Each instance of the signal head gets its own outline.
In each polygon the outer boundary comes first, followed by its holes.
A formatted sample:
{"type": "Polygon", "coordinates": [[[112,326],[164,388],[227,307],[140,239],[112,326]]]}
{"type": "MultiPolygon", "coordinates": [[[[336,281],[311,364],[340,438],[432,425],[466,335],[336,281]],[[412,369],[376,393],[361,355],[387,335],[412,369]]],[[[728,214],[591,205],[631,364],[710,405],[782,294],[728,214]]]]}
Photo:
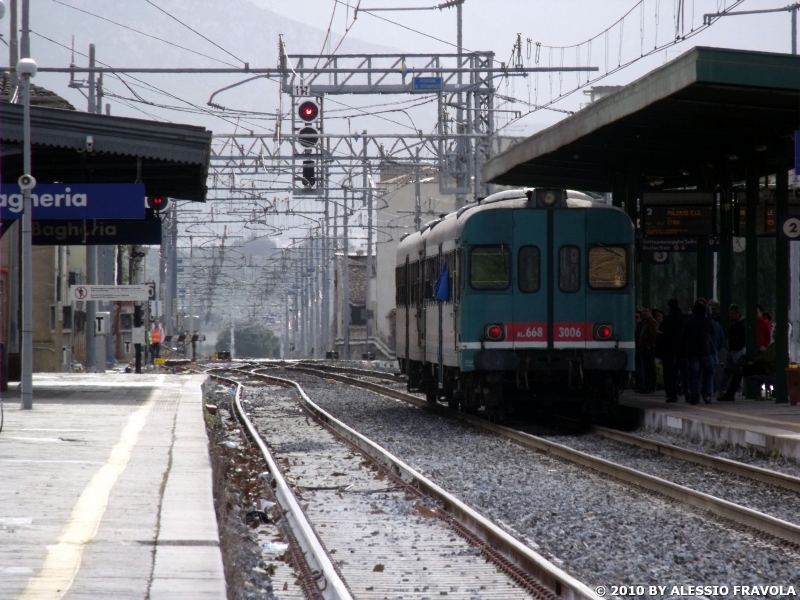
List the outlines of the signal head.
{"type": "Polygon", "coordinates": [[[169,202],[168,198],[161,196],[148,196],[146,199],[146,204],[147,208],[154,210],[156,212],[161,212],[167,208],[169,202]]]}
{"type": "Polygon", "coordinates": [[[318,117],[319,113],[319,107],[316,102],[309,100],[300,104],[298,111],[298,115],[301,120],[305,122],[312,122],[318,117]]]}
{"type": "Polygon", "coordinates": [[[309,126],[301,129],[298,134],[298,141],[302,146],[311,148],[317,145],[319,141],[319,132],[314,128],[309,126]]]}

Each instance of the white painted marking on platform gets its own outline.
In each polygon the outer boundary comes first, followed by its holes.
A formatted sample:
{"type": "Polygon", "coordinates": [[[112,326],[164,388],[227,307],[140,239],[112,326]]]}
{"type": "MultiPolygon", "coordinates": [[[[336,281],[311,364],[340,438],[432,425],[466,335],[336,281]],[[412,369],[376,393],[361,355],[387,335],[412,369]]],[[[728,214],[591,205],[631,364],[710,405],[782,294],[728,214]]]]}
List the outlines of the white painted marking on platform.
{"type": "Polygon", "coordinates": [[[682,419],[677,417],[667,416],[666,419],[667,428],[682,430],[682,419]]]}
{"type": "Polygon", "coordinates": [[[758,446],[762,448],[766,448],[766,438],[764,434],[762,434],[750,431],[745,431],[745,442],[748,444],[758,446]]]}
{"type": "Polygon", "coordinates": [[[57,460],[35,459],[0,459],[0,462],[5,463],[25,463],[48,464],[81,464],[100,465],[105,464],[101,461],[75,460],[57,460]]]}
{"type": "MultiPolygon", "coordinates": [[[[18,600],[32,600],[42,598],[58,599],[63,597],[71,586],[80,567],[84,547],[94,538],[107,505],[111,491],[121,473],[125,470],[154,402],[152,396],[129,417],[118,441],[111,451],[108,460],[95,474],[83,491],[58,539],[56,544],[48,546],[48,553],[43,566],[38,575],[30,580],[28,585],[18,600]]],[[[164,382],[161,376],[159,382],[164,382]]]]}
{"type": "Polygon", "coordinates": [[[24,517],[0,517],[0,524],[10,525],[15,526],[32,524],[33,520],[32,518],[24,517]]]}

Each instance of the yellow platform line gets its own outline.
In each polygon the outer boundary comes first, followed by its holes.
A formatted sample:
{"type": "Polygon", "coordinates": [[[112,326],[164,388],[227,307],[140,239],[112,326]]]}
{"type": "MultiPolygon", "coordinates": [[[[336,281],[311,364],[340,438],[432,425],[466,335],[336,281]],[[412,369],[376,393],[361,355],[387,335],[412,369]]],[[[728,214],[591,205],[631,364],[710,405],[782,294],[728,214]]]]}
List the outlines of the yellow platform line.
{"type": "Polygon", "coordinates": [[[56,600],[62,598],[72,584],[79,570],[84,548],[95,537],[102,517],[107,506],[110,493],[118,478],[127,466],[141,431],[154,403],[153,395],[129,417],[118,441],[112,450],[107,461],[97,472],[84,489],[58,539],[56,544],[48,546],[48,553],[42,568],[38,575],[30,580],[19,600],[56,600]]]}

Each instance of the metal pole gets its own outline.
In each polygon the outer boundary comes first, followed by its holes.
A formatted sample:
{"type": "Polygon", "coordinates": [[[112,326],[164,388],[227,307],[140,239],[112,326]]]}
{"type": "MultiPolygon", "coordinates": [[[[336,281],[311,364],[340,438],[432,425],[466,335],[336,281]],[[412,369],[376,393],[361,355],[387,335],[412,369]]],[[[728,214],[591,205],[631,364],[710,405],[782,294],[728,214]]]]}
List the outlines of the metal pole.
{"type": "MultiPolygon", "coordinates": [[[[463,7],[461,2],[457,6],[457,40],[458,68],[457,79],[458,87],[460,90],[462,86],[463,36],[463,20],[462,15],[463,7]]],[[[462,189],[470,183],[462,170],[468,162],[466,157],[465,146],[463,139],[459,138],[456,143],[457,149],[457,167],[458,173],[456,183],[456,187],[462,189]]],[[[463,94],[459,91],[457,98],[457,118],[456,131],[460,134],[464,133],[463,120],[463,94]]],[[[466,205],[466,194],[459,192],[456,196],[455,209],[458,210],[466,205]]]]}
{"type": "Polygon", "coordinates": [[[350,297],[349,264],[348,214],[347,201],[347,189],[343,189],[344,197],[342,218],[343,224],[343,241],[342,282],[343,298],[342,303],[343,325],[343,357],[346,361],[350,359],[350,297]]]}
{"type": "MultiPolygon", "coordinates": [[[[86,305],[86,318],[85,333],[86,337],[87,367],[87,372],[97,372],[97,354],[95,329],[97,306],[96,302],[88,301],[86,305]]],[[[86,245],[87,285],[97,285],[97,247],[93,245],[86,245]]],[[[89,78],[88,113],[96,112],[95,101],[95,75],[91,73],[89,78]]],[[[95,64],[95,45],[90,43],[89,52],[89,67],[93,68],[95,64]]]]}
{"type": "Polygon", "coordinates": [[[796,5],[791,11],[791,29],[792,41],[791,39],[792,54],[795,55],[797,54],[797,11],[798,9],[796,5]]]}
{"type": "MultiPolygon", "coordinates": [[[[32,206],[30,188],[23,190],[23,211],[21,236],[22,246],[22,296],[21,300],[22,314],[21,382],[21,409],[32,409],[33,405],[32,380],[33,362],[33,332],[32,313],[33,299],[32,246],[32,206]]],[[[23,174],[31,174],[30,92],[30,72],[22,76],[23,122],[23,174]]],[[[22,5],[23,30],[22,35],[22,59],[30,58],[28,22],[29,10],[28,0],[23,0],[22,5]]]]}
{"type": "Polygon", "coordinates": [[[417,160],[415,166],[415,192],[414,215],[414,222],[415,230],[420,231],[421,227],[421,187],[420,180],[421,176],[419,158],[419,150],[417,150],[417,160]]]}
{"type": "MultiPolygon", "coordinates": [[[[800,246],[795,243],[790,243],[789,257],[790,299],[790,322],[792,326],[792,332],[789,344],[790,359],[796,363],[800,357],[800,246]]],[[[791,46],[793,55],[797,55],[797,6],[791,11],[792,37],[791,46]]],[[[795,190],[797,185],[799,173],[795,173],[795,190]]]]}
{"type": "Polygon", "coordinates": [[[331,241],[330,236],[330,220],[328,185],[328,176],[326,173],[325,181],[324,217],[323,250],[322,264],[323,266],[323,288],[322,295],[323,299],[322,312],[322,347],[325,352],[331,349],[329,344],[330,324],[330,245],[331,241]]]}
{"type": "Polygon", "coordinates": [[[171,318],[169,333],[173,335],[176,333],[177,325],[178,305],[177,307],[178,289],[177,287],[178,283],[177,267],[178,263],[178,227],[177,206],[174,202],[172,206],[171,227],[171,247],[172,251],[171,255],[170,276],[171,298],[171,318]]]}
{"type": "MultiPolygon", "coordinates": [[[[10,25],[9,48],[9,65],[15,66],[19,60],[18,24],[17,0],[10,0],[9,9],[10,25]]],[[[10,76],[11,89],[9,93],[13,93],[13,89],[19,85],[19,77],[15,70],[12,70],[10,76]]]]}
{"type": "MultiPolygon", "coordinates": [[[[364,162],[363,166],[362,189],[364,189],[365,201],[367,208],[367,248],[366,267],[365,290],[365,306],[367,310],[366,325],[366,335],[367,339],[366,350],[368,354],[372,352],[372,334],[373,317],[371,316],[372,304],[371,300],[372,292],[373,254],[373,238],[372,193],[371,186],[368,185],[368,169],[369,165],[367,155],[367,140],[365,136],[363,143],[364,162]]],[[[366,130],[362,133],[366,136],[367,132],[366,130]]]]}
{"type": "MultiPolygon", "coordinates": [[[[93,114],[96,113],[96,74],[92,71],[90,71],[88,79],[88,112],[93,114]]],[[[95,67],[95,45],[90,43],[89,50],[89,66],[91,70],[95,67]]]]}
{"type": "Polygon", "coordinates": [[[190,342],[194,334],[194,300],[193,296],[194,288],[193,254],[193,236],[189,236],[190,242],[189,269],[189,312],[188,316],[189,322],[189,332],[188,339],[190,342]]]}

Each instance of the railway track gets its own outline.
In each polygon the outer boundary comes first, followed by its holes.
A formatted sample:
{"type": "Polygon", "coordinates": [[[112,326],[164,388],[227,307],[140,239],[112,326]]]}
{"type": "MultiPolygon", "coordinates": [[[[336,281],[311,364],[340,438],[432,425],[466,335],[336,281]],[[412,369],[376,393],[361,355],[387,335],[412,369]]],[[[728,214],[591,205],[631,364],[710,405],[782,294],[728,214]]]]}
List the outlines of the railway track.
{"type": "Polygon", "coordinates": [[[594,592],[489,521],[404,462],[318,407],[297,383],[282,377],[234,369],[214,377],[237,387],[232,406],[249,438],[260,448],[272,477],[275,493],[294,535],[288,542],[308,597],[337,598],[433,597],[441,595],[452,598],[597,598],[594,592]]]}
{"type": "MultiPolygon", "coordinates": [[[[329,368],[324,371],[307,366],[297,365],[291,369],[361,387],[438,413],[448,417],[494,433],[521,445],[582,466],[629,484],[661,495],[731,521],[765,535],[772,536],[796,546],[800,545],[800,528],[797,524],[689,487],[632,468],[539,436],[489,422],[484,419],[451,410],[439,404],[430,403],[412,394],[377,383],[340,374],[329,368]]],[[[596,427],[593,432],[606,438],[714,469],[725,473],[754,480],[794,492],[800,491],[800,479],[777,472],[652,441],[641,437],[605,428],[596,427]]],[[[358,373],[362,377],[374,377],[370,372],[358,373]]]]}

